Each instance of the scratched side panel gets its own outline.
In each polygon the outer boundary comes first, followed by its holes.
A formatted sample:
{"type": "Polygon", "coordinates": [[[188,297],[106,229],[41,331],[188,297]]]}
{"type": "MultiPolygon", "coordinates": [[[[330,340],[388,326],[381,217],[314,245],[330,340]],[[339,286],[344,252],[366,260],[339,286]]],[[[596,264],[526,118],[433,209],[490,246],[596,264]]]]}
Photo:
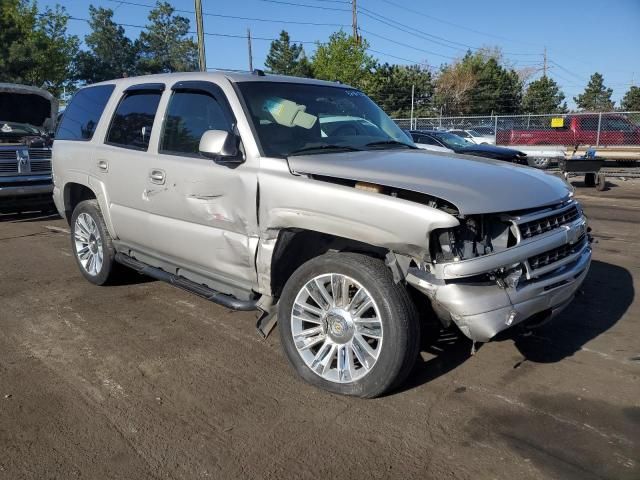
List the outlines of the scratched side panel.
{"type": "Polygon", "coordinates": [[[177,260],[180,264],[197,266],[218,277],[222,277],[237,285],[254,286],[257,280],[254,261],[255,241],[257,234],[256,205],[257,183],[256,173],[251,163],[246,163],[235,168],[220,165],[208,159],[160,154],[156,158],[153,168],[165,171],[166,180],[164,185],[158,185],[148,182],[146,189],[146,202],[149,213],[150,235],[147,243],[157,254],[177,260]]]}

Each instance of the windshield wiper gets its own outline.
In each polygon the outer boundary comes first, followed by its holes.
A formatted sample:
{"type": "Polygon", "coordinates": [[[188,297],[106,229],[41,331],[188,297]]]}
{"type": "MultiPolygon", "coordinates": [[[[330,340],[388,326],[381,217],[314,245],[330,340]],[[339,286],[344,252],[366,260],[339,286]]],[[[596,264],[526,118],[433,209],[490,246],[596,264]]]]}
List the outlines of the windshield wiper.
{"type": "Polygon", "coordinates": [[[368,143],[365,145],[366,147],[385,146],[401,146],[413,149],[416,149],[417,147],[411,145],[406,143],[394,140],[385,140],[383,141],[377,141],[368,143]]]}
{"type": "Polygon", "coordinates": [[[361,149],[349,146],[339,145],[322,145],[310,146],[299,149],[289,153],[288,156],[301,155],[307,153],[317,152],[320,153],[341,152],[339,151],[345,152],[362,151],[361,149]]]}

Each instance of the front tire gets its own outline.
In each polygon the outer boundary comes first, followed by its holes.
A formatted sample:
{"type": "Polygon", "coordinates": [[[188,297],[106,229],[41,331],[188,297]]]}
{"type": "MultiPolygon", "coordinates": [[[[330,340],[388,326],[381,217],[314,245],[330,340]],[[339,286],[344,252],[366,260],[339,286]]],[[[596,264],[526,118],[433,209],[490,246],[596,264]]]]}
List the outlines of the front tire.
{"type": "Polygon", "coordinates": [[[71,219],[71,242],[76,262],[83,276],[90,282],[97,285],[103,285],[113,279],[115,267],[115,249],[100,210],[97,200],[86,200],[79,203],[74,210],[71,219]]]}
{"type": "Polygon", "coordinates": [[[303,379],[316,386],[334,393],[370,398],[378,396],[400,384],[412,369],[418,352],[420,337],[420,327],[416,309],[405,286],[394,283],[390,269],[380,260],[354,253],[328,253],[308,261],[296,270],[285,285],[279,305],[279,327],[282,345],[289,362],[303,379]]]}

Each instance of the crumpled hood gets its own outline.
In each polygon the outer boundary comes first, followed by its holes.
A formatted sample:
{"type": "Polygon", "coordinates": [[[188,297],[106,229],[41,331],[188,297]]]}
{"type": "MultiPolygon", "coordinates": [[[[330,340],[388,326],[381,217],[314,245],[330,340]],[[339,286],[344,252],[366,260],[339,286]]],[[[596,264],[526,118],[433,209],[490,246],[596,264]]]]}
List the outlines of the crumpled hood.
{"type": "Polygon", "coordinates": [[[454,204],[463,215],[512,211],[540,207],[561,202],[570,195],[571,189],[562,179],[535,169],[489,159],[451,154],[443,154],[421,150],[388,150],[294,156],[287,158],[291,171],[298,174],[310,174],[366,182],[418,192],[440,198],[454,204]]]}

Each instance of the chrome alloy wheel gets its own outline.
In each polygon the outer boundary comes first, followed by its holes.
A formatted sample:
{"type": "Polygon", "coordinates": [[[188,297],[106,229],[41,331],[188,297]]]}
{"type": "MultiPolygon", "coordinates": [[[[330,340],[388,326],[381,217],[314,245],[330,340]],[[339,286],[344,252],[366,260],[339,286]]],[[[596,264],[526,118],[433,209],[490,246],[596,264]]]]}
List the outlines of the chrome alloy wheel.
{"type": "Polygon", "coordinates": [[[364,377],[374,366],[380,354],[383,340],[383,328],[379,309],[371,295],[361,284],[346,275],[331,273],[317,276],[306,283],[296,296],[291,314],[291,327],[294,343],[299,354],[309,368],[325,380],[336,383],[349,383],[364,377]]]}
{"type": "Polygon", "coordinates": [[[99,274],[102,268],[103,260],[103,248],[101,235],[97,225],[93,218],[88,213],[81,213],[76,219],[74,227],[74,238],[76,254],[84,270],[90,275],[95,276],[99,274]]]}

